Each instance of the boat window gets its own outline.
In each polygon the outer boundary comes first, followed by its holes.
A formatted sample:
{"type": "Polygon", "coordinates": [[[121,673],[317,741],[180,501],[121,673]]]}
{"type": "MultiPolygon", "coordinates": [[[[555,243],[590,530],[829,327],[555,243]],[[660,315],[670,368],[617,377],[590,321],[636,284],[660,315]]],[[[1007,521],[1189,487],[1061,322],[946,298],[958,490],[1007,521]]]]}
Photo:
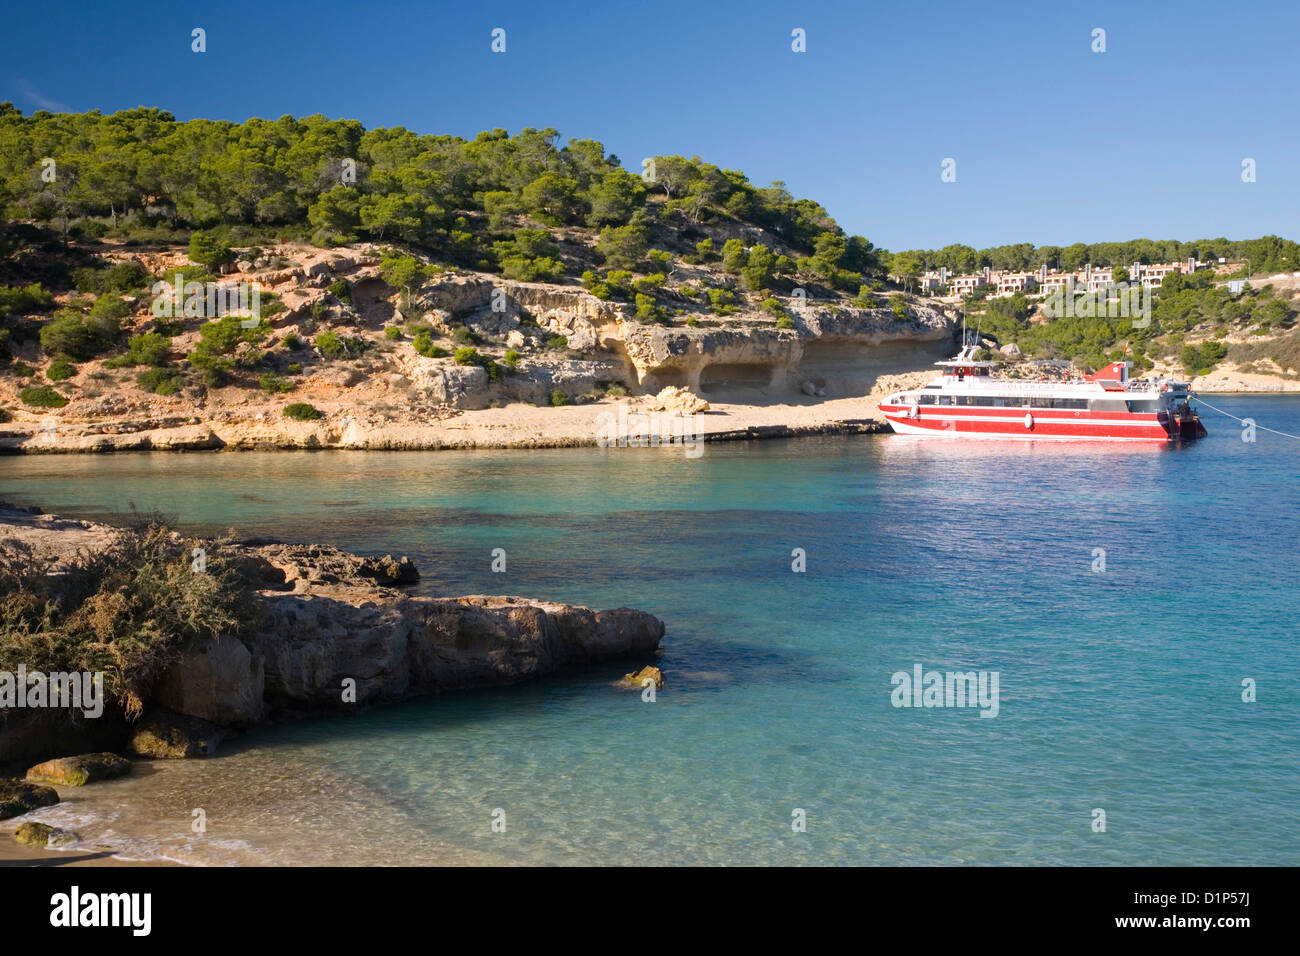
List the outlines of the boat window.
{"type": "Polygon", "coordinates": [[[1123,400],[1101,399],[1094,399],[1091,404],[1091,411],[1110,412],[1125,412],[1129,411],[1129,403],[1123,400]]]}
{"type": "Polygon", "coordinates": [[[931,394],[923,394],[916,396],[916,403],[922,405],[933,405],[937,403],[938,396],[931,394]]]}

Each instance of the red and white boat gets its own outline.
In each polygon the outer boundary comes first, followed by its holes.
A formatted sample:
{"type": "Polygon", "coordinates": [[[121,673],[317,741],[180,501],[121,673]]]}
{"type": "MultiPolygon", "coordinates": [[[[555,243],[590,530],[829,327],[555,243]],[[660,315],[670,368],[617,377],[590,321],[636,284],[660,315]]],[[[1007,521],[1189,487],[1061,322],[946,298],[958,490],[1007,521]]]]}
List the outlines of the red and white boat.
{"type": "Polygon", "coordinates": [[[1071,380],[1037,381],[997,377],[992,374],[998,362],[975,360],[976,346],[965,346],[955,359],[937,363],[943,373],[923,388],[892,394],[878,408],[897,434],[944,437],[1048,440],[1185,441],[1205,436],[1206,430],[1190,407],[1188,383],[1160,380],[1130,380],[1131,362],[1115,362],[1092,374],[1071,380]]]}

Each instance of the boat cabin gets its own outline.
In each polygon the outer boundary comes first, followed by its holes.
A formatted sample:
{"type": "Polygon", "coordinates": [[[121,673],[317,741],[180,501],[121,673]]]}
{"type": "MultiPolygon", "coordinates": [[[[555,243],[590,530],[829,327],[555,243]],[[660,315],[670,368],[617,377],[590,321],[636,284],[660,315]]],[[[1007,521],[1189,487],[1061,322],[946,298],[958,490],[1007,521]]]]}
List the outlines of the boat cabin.
{"type": "Polygon", "coordinates": [[[993,370],[999,366],[997,362],[985,360],[978,360],[974,358],[978,347],[974,345],[967,345],[961,349],[958,355],[953,359],[934,363],[943,370],[942,374],[946,377],[951,377],[963,382],[967,377],[978,378],[990,378],[993,370]]]}

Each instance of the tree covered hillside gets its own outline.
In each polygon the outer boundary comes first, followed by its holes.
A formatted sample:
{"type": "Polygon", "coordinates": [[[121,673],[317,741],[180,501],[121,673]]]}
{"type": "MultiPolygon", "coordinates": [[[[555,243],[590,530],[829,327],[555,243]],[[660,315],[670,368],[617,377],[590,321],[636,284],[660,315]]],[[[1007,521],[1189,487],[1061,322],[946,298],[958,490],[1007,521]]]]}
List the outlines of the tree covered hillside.
{"type": "Polygon", "coordinates": [[[1081,243],[1061,246],[1020,243],[980,249],[962,244],[952,244],[937,250],[909,250],[890,254],[887,264],[891,273],[898,276],[916,276],[926,271],[944,268],[955,274],[975,273],[986,266],[996,270],[1026,271],[1045,266],[1062,271],[1077,271],[1089,263],[1095,266],[1127,267],[1138,261],[1145,264],[1183,261],[1193,256],[1202,262],[1215,262],[1218,258],[1248,262],[1250,271],[1259,273],[1300,270],[1300,244],[1275,236],[1265,236],[1256,239],[1232,240],[1221,238],[1188,241],[1137,239],[1119,242],[1081,243]]]}
{"type": "Polygon", "coordinates": [[[513,136],[498,128],[469,140],[447,135],[420,135],[401,127],[366,130],[359,122],[314,116],[238,123],[197,119],[180,123],[167,111],[143,107],[110,115],[37,113],[25,117],[8,102],[0,104],[0,207],[5,217],[51,224],[67,236],[172,239],[189,230],[220,230],[227,244],[250,244],[275,234],[326,245],[363,240],[405,243],[445,263],[524,278],[553,279],[577,271],[547,234],[570,226],[592,231],[597,250],[612,268],[643,261],[655,226],[672,227],[688,240],[700,223],[728,221],[762,229],[771,244],[789,247],[784,261],[773,260],[760,279],[797,270],[853,293],[880,272],[875,248],[863,237],[846,236],[818,202],[794,198],[781,183],[756,188],[741,172],[678,156],[655,156],[638,176],[594,140],[571,140],[564,146],[554,129],[526,129],[513,136]]]}

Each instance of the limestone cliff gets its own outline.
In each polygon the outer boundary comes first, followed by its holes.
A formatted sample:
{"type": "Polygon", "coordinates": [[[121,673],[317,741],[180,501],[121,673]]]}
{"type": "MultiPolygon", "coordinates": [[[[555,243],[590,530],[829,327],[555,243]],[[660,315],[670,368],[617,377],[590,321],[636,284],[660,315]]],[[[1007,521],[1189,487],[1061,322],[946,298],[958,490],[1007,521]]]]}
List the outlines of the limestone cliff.
{"type": "MultiPolygon", "coordinates": [[[[10,341],[14,369],[31,369],[36,379],[0,374],[0,451],[44,452],[271,447],[423,448],[456,446],[454,421],[466,412],[515,406],[590,405],[654,394],[667,385],[686,387],[710,401],[765,406],[808,395],[835,400],[868,395],[879,376],[922,368],[949,353],[958,318],[919,299],[864,310],[845,293],[816,288],[801,296],[765,300],[744,293],[720,267],[678,262],[662,285],[652,289],[657,318],[639,317],[636,304],[599,297],[577,281],[523,282],[466,270],[445,271],[401,290],[384,283],[378,248],[361,246],[330,250],[288,243],[269,254],[230,266],[230,280],[253,283],[276,302],[264,340],[232,349],[223,382],[207,382],[190,366],[205,320],[186,319],[169,328],[171,380],[159,395],[140,385],[140,368],[118,357],[73,362],[70,377],[44,385],[68,401],[63,407],[35,407],[21,397],[46,374],[37,368],[51,361],[34,340],[10,341]],[[713,310],[706,292],[734,288],[734,306],[713,310]],[[311,405],[318,417],[295,421],[284,414],[290,402],[311,405]],[[472,358],[454,354],[472,348],[472,358]]],[[[131,262],[153,276],[167,276],[187,263],[184,251],[114,251],[101,254],[107,262],[131,262]]],[[[147,297],[134,297],[124,336],[156,329],[147,297]]]]}

